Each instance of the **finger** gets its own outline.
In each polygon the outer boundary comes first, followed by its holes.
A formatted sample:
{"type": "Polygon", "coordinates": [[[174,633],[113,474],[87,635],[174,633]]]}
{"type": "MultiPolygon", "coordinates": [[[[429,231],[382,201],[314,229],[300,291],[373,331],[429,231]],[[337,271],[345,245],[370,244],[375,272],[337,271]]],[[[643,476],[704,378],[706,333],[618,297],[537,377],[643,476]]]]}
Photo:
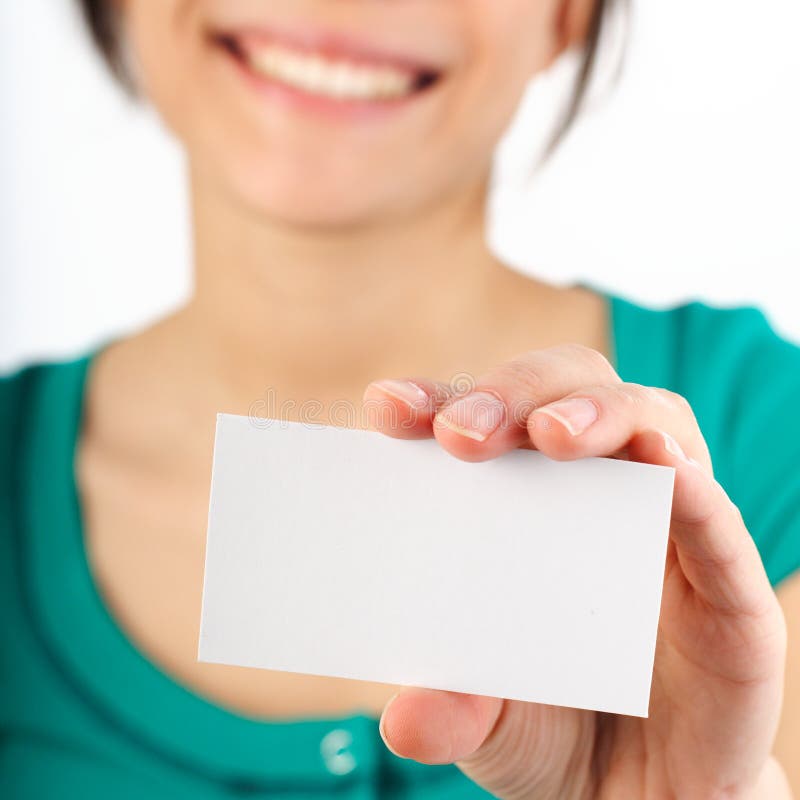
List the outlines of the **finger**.
{"type": "Polygon", "coordinates": [[[476,752],[488,736],[500,714],[503,701],[496,698],[427,689],[408,689],[401,692],[389,701],[381,717],[380,730],[387,747],[397,755],[428,764],[447,764],[464,759],[476,752]]]}
{"type": "Polygon", "coordinates": [[[385,707],[381,720],[381,733],[388,748],[400,756],[431,764],[456,763],[463,772],[494,796],[512,798],[579,796],[577,787],[588,783],[589,756],[596,734],[593,715],[582,711],[467,694],[421,689],[408,689],[395,696],[385,707]]]}
{"type": "Polygon", "coordinates": [[[628,451],[630,460],[674,467],[676,471],[674,484],[670,536],[675,546],[682,573],[692,591],[710,608],[725,614],[758,615],[773,608],[776,604],[758,550],[742,519],[740,512],[719,483],[699,464],[688,457],[675,439],[663,431],[651,430],[640,433],[630,441],[628,451]]]}
{"type": "Polygon", "coordinates": [[[407,439],[429,438],[433,435],[432,422],[436,411],[454,395],[452,387],[438,382],[417,378],[399,380],[389,379],[372,382],[366,389],[363,399],[363,407],[366,427],[396,438],[407,439]]]}
{"type": "Polygon", "coordinates": [[[533,410],[587,385],[610,384],[621,381],[607,360],[598,352],[579,345],[563,345],[528,353],[499,366],[482,377],[470,392],[454,398],[437,412],[433,421],[433,433],[442,446],[454,455],[467,461],[480,461],[492,458],[528,442],[527,420],[533,410]]]}
{"type": "Polygon", "coordinates": [[[559,460],[569,460],[586,457],[611,455],[622,451],[633,436],[645,430],[658,429],[667,431],[679,442],[686,453],[712,472],[710,455],[694,414],[688,402],[681,396],[671,391],[629,383],[620,383],[611,385],[586,387],[554,402],[538,408],[528,417],[527,428],[532,444],[546,455],[559,460]]]}

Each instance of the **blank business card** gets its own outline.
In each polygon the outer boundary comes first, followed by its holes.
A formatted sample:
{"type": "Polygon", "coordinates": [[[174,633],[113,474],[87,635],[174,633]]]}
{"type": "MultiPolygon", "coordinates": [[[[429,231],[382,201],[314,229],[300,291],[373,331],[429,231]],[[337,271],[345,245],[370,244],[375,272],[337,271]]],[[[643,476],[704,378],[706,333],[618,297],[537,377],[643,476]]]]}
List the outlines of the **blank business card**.
{"type": "Polygon", "coordinates": [[[519,450],[486,463],[464,463],[447,454],[433,441],[397,441],[374,432],[261,420],[255,425],[246,417],[218,415],[215,445],[199,653],[201,661],[442,689],[647,717],[674,478],[673,468],[600,458],[558,463],[535,451],[519,450]]]}

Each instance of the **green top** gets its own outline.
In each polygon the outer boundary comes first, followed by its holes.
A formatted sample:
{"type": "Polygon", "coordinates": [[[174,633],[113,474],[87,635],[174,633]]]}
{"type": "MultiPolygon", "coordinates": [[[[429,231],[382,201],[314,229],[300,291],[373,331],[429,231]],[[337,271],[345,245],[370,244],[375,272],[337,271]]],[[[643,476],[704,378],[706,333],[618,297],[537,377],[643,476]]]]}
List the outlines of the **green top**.
{"type": "MultiPolygon", "coordinates": [[[[449,798],[453,800],[488,797],[452,766],[428,767],[395,758],[381,744],[376,719],[368,716],[265,722],[234,714],[185,689],[143,656],[115,623],[101,598],[86,561],[73,465],[89,357],[74,362],[33,366],[0,381],[0,613],[3,641],[0,651],[0,797],[7,798],[216,798],[242,796],[269,798],[449,798]]],[[[800,440],[800,348],[780,338],[756,308],[721,309],[694,302],[664,310],[642,308],[617,297],[609,297],[614,366],[625,381],[670,388],[690,400],[710,448],[718,479],[741,509],[774,585],[800,566],[800,470],[796,469],[800,440]]]]}

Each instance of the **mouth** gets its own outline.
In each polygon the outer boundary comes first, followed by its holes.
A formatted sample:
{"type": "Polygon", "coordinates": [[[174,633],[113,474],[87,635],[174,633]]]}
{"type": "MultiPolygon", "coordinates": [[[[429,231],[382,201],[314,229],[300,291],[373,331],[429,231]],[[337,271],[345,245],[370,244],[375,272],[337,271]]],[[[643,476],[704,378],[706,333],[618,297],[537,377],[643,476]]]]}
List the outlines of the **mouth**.
{"type": "Polygon", "coordinates": [[[341,106],[387,105],[402,102],[428,91],[441,80],[442,74],[440,70],[395,56],[370,51],[343,40],[327,38],[316,41],[302,41],[260,31],[256,32],[215,32],[210,35],[211,43],[223,52],[256,81],[303,97],[341,106]]]}

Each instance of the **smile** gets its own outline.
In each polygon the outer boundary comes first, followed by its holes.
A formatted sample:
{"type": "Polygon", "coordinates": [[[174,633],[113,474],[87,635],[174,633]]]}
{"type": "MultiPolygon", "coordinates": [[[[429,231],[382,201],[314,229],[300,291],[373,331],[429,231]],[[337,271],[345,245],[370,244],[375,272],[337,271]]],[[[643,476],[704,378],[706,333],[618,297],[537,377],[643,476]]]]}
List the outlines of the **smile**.
{"type": "Polygon", "coordinates": [[[315,48],[303,47],[267,36],[220,34],[213,37],[215,43],[222,47],[256,78],[309,96],[342,103],[386,103],[399,101],[421,92],[434,84],[440,76],[434,70],[395,62],[389,60],[344,52],[348,48],[331,46],[315,48]]]}

